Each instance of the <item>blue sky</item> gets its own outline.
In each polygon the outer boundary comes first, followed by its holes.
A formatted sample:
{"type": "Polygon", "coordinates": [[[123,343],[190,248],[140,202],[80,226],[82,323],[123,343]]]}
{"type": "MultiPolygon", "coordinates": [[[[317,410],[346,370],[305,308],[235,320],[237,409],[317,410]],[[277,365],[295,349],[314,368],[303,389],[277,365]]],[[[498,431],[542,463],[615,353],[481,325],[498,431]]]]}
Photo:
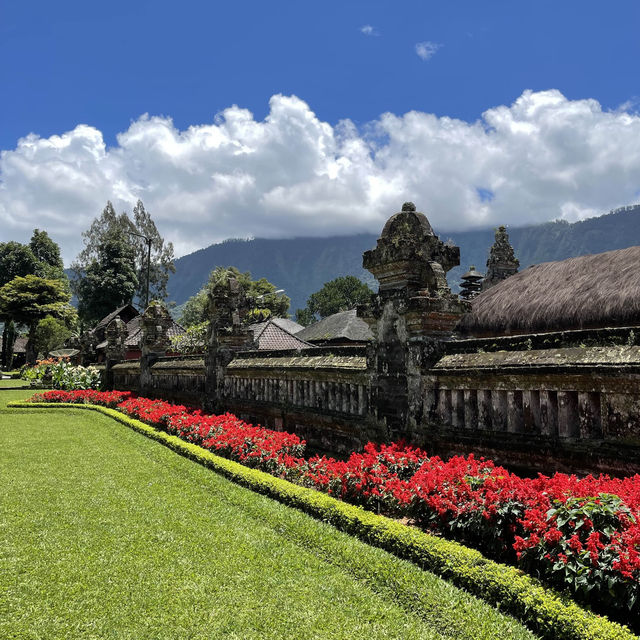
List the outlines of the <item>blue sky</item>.
{"type": "MultiPolygon", "coordinates": [[[[481,119],[486,111],[510,108],[528,91],[535,97],[553,89],[564,99],[554,103],[567,117],[566,130],[553,132],[543,149],[561,136],[576,134],[577,121],[594,129],[582,116],[567,116],[568,110],[596,102],[602,114],[623,113],[635,119],[640,101],[640,2],[492,2],[288,2],[108,2],[0,2],[0,84],[4,98],[0,103],[0,189],[0,219],[19,236],[40,220],[42,226],[59,224],[69,210],[80,226],[99,212],[107,195],[125,209],[131,199],[140,196],[185,251],[197,248],[190,236],[214,222],[220,231],[199,237],[201,244],[230,235],[326,234],[341,231],[373,230],[391,212],[388,202],[422,196],[427,205],[438,207],[403,175],[372,173],[362,161],[369,191],[358,191],[373,213],[353,218],[354,203],[345,204],[344,218],[327,213],[339,208],[346,181],[325,184],[325,210],[295,212],[296,224],[282,212],[289,201],[280,193],[293,184],[273,178],[251,197],[234,182],[236,198],[216,199],[221,183],[242,175],[255,185],[261,181],[261,166],[235,165],[231,178],[222,178],[219,159],[206,174],[219,182],[194,206],[189,219],[202,223],[183,233],[173,227],[179,190],[183,189],[186,204],[195,197],[189,185],[193,172],[176,181],[171,196],[154,191],[154,180],[166,181],[168,168],[155,166],[128,183],[127,179],[157,145],[150,141],[128,166],[112,169],[130,151],[118,138],[146,114],[170,120],[178,138],[191,127],[219,124],[233,105],[251,111],[253,125],[275,120],[272,96],[295,97],[304,104],[288,105],[278,136],[294,122],[311,122],[316,133],[327,126],[342,145],[344,120],[358,132],[349,134],[351,151],[331,148],[329,161],[354,165],[353,144],[366,144],[377,171],[421,151],[402,147],[403,135],[419,138],[433,116],[438,126],[424,138],[423,153],[447,154],[452,142],[434,148],[451,118],[467,124],[456,135],[465,137],[478,121],[486,129],[495,126],[481,119]],[[84,175],[70,174],[80,161],[68,150],[92,148],[88,155],[111,154],[98,168],[85,164],[84,175]],[[426,116],[419,132],[405,117],[412,110],[426,116]],[[94,201],[81,191],[83,182],[100,184],[94,201]],[[263,202],[262,218],[273,216],[269,223],[257,223],[250,213],[263,202]],[[47,183],[70,179],[64,192],[52,192],[47,183]],[[21,147],[18,141],[32,132],[40,142],[21,147]],[[38,182],[31,175],[44,167],[53,172],[38,182]],[[385,112],[406,120],[390,124],[382,120],[385,112]],[[28,176],[18,173],[27,160],[35,167],[28,176]],[[63,135],[65,158],[57,142],[43,142],[63,135]],[[25,197],[20,194],[42,189],[42,198],[25,197]],[[121,186],[109,191],[109,176],[121,186]],[[53,152],[59,165],[51,169],[53,152]],[[24,213],[39,206],[33,217],[24,213]],[[206,207],[218,210],[208,217],[206,207]],[[237,203],[245,198],[246,211],[237,203]]],[[[600,177],[585,177],[578,193],[558,193],[557,207],[532,193],[527,212],[510,223],[565,217],[575,219],[640,198],[640,178],[633,184],[636,165],[631,165],[626,182],[605,195],[598,195],[588,182],[609,179],[613,169],[606,166],[600,177]]],[[[467,198],[457,219],[461,228],[494,224],[511,207],[495,168],[465,186],[477,201],[479,213],[471,215],[476,202],[467,198]]],[[[296,196],[318,200],[318,189],[308,187],[310,175],[326,174],[336,181],[336,172],[310,160],[309,176],[299,176],[296,196]]],[[[431,190],[452,191],[463,177],[432,174],[431,190]]],[[[578,147],[584,131],[571,144],[566,163],[571,173],[584,163],[578,147]]],[[[246,128],[241,133],[223,132],[237,146],[247,149],[246,128]]],[[[145,136],[170,135],[155,123],[147,121],[145,136]]],[[[453,211],[435,212],[436,220],[451,226],[453,211]]],[[[264,155],[285,167],[287,160],[271,148],[264,155]]],[[[629,128],[619,119],[620,140],[629,136],[629,128]]],[[[297,151],[315,157],[317,144],[297,151]]],[[[540,175],[537,189],[548,189],[547,177],[540,175]]],[[[313,138],[324,149],[324,131],[313,138]]],[[[581,182],[574,174],[563,182],[581,182]]],[[[78,248],[69,238],[68,252],[78,248]]],[[[535,192],[535,183],[523,186],[535,192]]]]}

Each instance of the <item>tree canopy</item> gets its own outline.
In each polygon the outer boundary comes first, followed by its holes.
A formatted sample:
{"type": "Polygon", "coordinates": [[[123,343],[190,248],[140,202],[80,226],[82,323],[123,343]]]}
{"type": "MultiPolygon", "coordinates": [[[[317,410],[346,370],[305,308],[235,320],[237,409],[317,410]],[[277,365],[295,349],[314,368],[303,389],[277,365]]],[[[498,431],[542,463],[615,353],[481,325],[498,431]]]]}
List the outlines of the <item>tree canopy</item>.
{"type": "Polygon", "coordinates": [[[241,272],[235,267],[222,267],[218,266],[210,274],[207,285],[186,301],[179,322],[186,327],[194,326],[209,320],[209,293],[212,288],[232,277],[238,280],[252,306],[251,310],[248,316],[248,321],[257,322],[272,317],[288,317],[288,312],[290,300],[283,292],[278,293],[276,286],[264,278],[253,280],[250,272],[241,272]]]}
{"type": "Polygon", "coordinates": [[[78,296],[80,316],[85,323],[90,324],[97,321],[122,304],[131,303],[134,299],[145,301],[148,248],[143,235],[151,240],[151,256],[149,272],[149,300],[166,298],[169,274],[175,271],[173,260],[173,243],[165,243],[150,215],[139,200],[133,210],[133,220],[125,213],[117,214],[111,202],[107,203],[101,215],[94,219],[89,229],[83,232],[84,247],[72,265],[75,276],[72,284],[74,292],[78,296]],[[118,264],[117,268],[113,267],[113,259],[118,264]],[[105,290],[100,292],[96,288],[105,290]]]}
{"type": "Polygon", "coordinates": [[[82,322],[90,326],[95,324],[113,310],[131,302],[134,296],[138,285],[138,281],[134,265],[134,259],[135,249],[126,239],[121,232],[117,232],[106,238],[96,250],[96,254],[85,267],[83,277],[75,281],[74,289],[78,298],[78,312],[82,322]]]}
{"type": "Polygon", "coordinates": [[[325,283],[321,289],[310,296],[304,309],[297,309],[296,318],[300,324],[306,325],[333,314],[355,308],[359,304],[363,304],[369,301],[370,297],[373,293],[369,286],[354,276],[343,276],[325,283]]]}
{"type": "MultiPolygon", "coordinates": [[[[58,245],[50,238],[46,232],[35,228],[29,245],[25,245],[12,241],[0,244],[0,288],[11,282],[16,278],[30,276],[57,281],[63,290],[68,293],[69,286],[68,279],[64,271],[58,245]]],[[[9,367],[12,359],[13,345],[17,332],[15,323],[21,323],[16,314],[0,313],[0,320],[5,321],[2,337],[2,367],[9,367]]]]}
{"type": "Polygon", "coordinates": [[[31,274],[23,277],[18,276],[0,288],[0,314],[3,318],[12,320],[18,324],[23,324],[29,326],[29,337],[27,358],[30,363],[35,360],[35,330],[39,321],[48,316],[65,320],[72,321],[75,311],[69,303],[70,295],[63,281],[56,279],[46,279],[31,274]]]}

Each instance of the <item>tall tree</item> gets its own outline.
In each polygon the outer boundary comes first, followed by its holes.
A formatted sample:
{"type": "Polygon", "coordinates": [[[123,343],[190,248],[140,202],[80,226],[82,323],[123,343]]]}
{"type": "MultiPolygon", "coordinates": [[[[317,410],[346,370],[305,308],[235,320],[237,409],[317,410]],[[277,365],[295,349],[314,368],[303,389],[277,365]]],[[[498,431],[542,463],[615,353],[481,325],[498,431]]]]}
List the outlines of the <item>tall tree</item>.
{"type": "Polygon", "coordinates": [[[78,298],[78,313],[84,326],[92,326],[113,310],[131,302],[135,294],[138,282],[134,264],[135,249],[128,241],[120,229],[116,229],[113,234],[104,240],[83,270],[82,277],[74,281],[74,290],[78,298]]]}
{"type": "Polygon", "coordinates": [[[359,304],[363,304],[369,301],[370,297],[373,293],[369,286],[354,276],[343,276],[325,283],[321,289],[310,296],[304,309],[298,309],[296,313],[297,322],[307,325],[317,320],[342,311],[346,311],[354,308],[359,304]]]}
{"type": "Polygon", "coordinates": [[[34,256],[39,263],[39,267],[40,275],[44,277],[65,280],[68,278],[64,272],[64,266],[58,244],[50,238],[47,232],[36,228],[33,232],[29,245],[34,256]]]}
{"type": "Polygon", "coordinates": [[[69,303],[70,295],[62,281],[54,279],[45,279],[31,274],[24,277],[17,277],[0,288],[0,315],[5,318],[9,318],[18,324],[25,324],[29,329],[29,339],[27,345],[27,361],[31,363],[35,362],[35,332],[38,322],[48,316],[64,319],[73,318],[74,310],[69,303]]]}
{"type": "MultiPolygon", "coordinates": [[[[150,215],[146,210],[142,201],[138,200],[133,210],[135,231],[151,240],[151,257],[149,273],[149,281],[150,285],[149,300],[158,299],[165,299],[167,295],[167,285],[170,273],[175,273],[173,244],[165,241],[160,235],[155,224],[150,215]]],[[[132,236],[132,241],[136,249],[136,261],[137,275],[139,284],[136,293],[137,298],[141,300],[145,297],[146,278],[147,272],[148,245],[144,239],[136,236],[132,236]]]]}
{"type": "MultiPolygon", "coordinates": [[[[90,265],[94,265],[91,270],[94,286],[98,271],[96,266],[105,256],[105,245],[117,238],[117,242],[128,246],[132,251],[123,253],[121,257],[130,256],[131,268],[126,269],[127,277],[135,276],[126,281],[125,291],[128,298],[131,283],[135,282],[133,294],[126,302],[130,302],[135,298],[140,301],[146,300],[146,281],[148,261],[148,244],[141,236],[149,239],[151,246],[151,259],[149,263],[149,299],[165,299],[167,294],[166,287],[170,273],[175,272],[172,243],[165,243],[150,215],[145,209],[142,202],[138,201],[133,211],[133,220],[125,213],[117,214],[111,202],[108,202],[100,216],[94,219],[89,229],[83,232],[84,247],[72,265],[75,277],[72,286],[79,300],[79,305],[83,310],[81,317],[87,322],[96,318],[96,313],[84,313],[88,309],[94,307],[100,297],[91,294],[92,302],[83,305],[82,296],[91,292],[88,283],[84,284],[90,265]]],[[[114,309],[104,307],[100,318],[114,309]]],[[[111,296],[103,296],[103,300],[106,305],[111,296]]]]}
{"type": "MultiPolygon", "coordinates": [[[[0,287],[17,277],[31,275],[58,279],[68,288],[68,281],[64,272],[58,245],[50,238],[46,232],[35,229],[29,245],[24,245],[14,241],[0,243],[0,287]]],[[[9,368],[11,364],[14,343],[17,333],[17,329],[12,318],[0,316],[0,321],[4,322],[2,337],[1,368],[9,368]]]]}

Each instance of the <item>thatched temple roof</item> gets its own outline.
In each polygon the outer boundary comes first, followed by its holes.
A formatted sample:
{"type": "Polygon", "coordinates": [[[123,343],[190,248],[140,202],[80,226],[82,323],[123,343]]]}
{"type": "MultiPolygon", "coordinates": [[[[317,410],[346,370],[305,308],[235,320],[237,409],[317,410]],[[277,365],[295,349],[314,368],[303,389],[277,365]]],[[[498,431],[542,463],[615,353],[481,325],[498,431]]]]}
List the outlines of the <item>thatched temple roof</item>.
{"type": "Polygon", "coordinates": [[[464,334],[483,336],[530,333],[560,330],[640,325],[640,245],[630,248],[535,265],[509,277],[476,297],[472,303],[472,312],[463,316],[456,329],[464,334]]]}

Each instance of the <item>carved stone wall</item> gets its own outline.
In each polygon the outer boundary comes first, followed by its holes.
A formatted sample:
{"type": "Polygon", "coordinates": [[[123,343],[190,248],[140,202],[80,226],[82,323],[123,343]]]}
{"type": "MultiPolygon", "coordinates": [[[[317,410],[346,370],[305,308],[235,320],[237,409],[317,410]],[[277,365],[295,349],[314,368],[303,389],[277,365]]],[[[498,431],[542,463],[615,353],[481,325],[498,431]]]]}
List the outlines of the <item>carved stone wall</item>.
{"type": "Polygon", "coordinates": [[[363,253],[363,265],[380,281],[379,293],[373,296],[369,304],[359,307],[358,313],[370,326],[374,339],[369,351],[372,412],[374,418],[387,432],[389,438],[412,437],[419,431],[423,416],[423,389],[422,372],[436,360],[442,348],[442,341],[448,339],[461,314],[470,307],[450,291],[446,279],[446,272],[459,263],[459,248],[445,244],[436,236],[425,215],[416,211],[414,203],[405,203],[401,211],[388,220],[374,249],[363,253]]]}

